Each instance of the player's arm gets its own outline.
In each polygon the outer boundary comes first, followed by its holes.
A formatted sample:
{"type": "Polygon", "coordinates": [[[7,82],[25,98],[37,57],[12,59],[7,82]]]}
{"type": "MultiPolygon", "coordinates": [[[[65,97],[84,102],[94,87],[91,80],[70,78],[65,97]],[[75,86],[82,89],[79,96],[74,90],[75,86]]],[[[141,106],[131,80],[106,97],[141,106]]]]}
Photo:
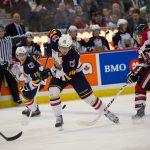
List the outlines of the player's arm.
{"type": "Polygon", "coordinates": [[[118,44],[121,38],[119,33],[116,33],[112,38],[114,48],[117,49],[118,49],[118,44]]]}

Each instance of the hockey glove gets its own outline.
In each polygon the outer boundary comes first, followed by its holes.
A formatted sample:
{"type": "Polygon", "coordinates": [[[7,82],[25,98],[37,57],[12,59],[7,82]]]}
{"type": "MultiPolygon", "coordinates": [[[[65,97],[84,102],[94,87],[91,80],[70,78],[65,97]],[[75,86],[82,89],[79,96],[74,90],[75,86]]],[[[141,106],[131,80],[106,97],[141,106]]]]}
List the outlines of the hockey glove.
{"type": "Polygon", "coordinates": [[[49,77],[49,76],[53,76],[52,71],[51,73],[51,69],[47,68],[49,69],[46,69],[40,72],[41,79],[43,80],[49,77]]]}
{"type": "Polygon", "coordinates": [[[1,65],[2,68],[6,70],[8,70],[8,69],[10,65],[8,62],[3,62],[1,65]]]}
{"type": "Polygon", "coordinates": [[[33,58],[34,56],[36,60],[40,58],[41,58],[41,53],[40,52],[36,50],[36,51],[33,52],[33,58]]]}
{"type": "Polygon", "coordinates": [[[138,76],[135,72],[131,71],[130,72],[127,76],[127,83],[131,84],[132,83],[136,82],[138,80],[138,76]]]}

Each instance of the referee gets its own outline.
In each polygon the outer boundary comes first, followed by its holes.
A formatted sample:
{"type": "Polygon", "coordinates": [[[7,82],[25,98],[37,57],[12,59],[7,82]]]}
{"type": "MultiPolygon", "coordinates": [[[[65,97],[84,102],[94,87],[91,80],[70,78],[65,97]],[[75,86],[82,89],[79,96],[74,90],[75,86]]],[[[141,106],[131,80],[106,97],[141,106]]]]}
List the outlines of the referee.
{"type": "Polygon", "coordinates": [[[19,94],[19,92],[16,80],[15,79],[8,70],[7,70],[10,64],[12,64],[12,50],[14,45],[21,40],[22,40],[20,36],[11,37],[9,36],[5,36],[5,30],[4,26],[0,25],[0,88],[1,90],[1,85],[4,78],[4,76],[5,76],[11,91],[14,101],[15,102],[19,104],[21,104],[21,100],[19,94]]]}

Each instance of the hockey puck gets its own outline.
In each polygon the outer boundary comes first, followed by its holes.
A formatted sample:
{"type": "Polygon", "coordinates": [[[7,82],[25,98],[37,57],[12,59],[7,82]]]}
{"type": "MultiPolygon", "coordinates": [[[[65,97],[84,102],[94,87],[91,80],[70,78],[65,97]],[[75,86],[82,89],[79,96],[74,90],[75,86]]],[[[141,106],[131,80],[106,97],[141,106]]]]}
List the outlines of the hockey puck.
{"type": "Polygon", "coordinates": [[[67,105],[63,105],[62,109],[64,109],[66,106],[67,105]]]}

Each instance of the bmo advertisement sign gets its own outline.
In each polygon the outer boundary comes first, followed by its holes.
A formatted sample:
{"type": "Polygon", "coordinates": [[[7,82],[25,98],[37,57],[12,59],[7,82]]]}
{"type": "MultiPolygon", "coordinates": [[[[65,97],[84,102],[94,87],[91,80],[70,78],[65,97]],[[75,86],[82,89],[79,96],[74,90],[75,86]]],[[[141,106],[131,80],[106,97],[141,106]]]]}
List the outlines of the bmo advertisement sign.
{"type": "Polygon", "coordinates": [[[138,56],[136,52],[136,50],[131,50],[129,51],[122,51],[110,53],[104,53],[99,55],[100,67],[101,80],[101,84],[104,85],[120,83],[125,83],[126,81],[126,77],[130,70],[133,70],[138,63],[138,56]]]}

